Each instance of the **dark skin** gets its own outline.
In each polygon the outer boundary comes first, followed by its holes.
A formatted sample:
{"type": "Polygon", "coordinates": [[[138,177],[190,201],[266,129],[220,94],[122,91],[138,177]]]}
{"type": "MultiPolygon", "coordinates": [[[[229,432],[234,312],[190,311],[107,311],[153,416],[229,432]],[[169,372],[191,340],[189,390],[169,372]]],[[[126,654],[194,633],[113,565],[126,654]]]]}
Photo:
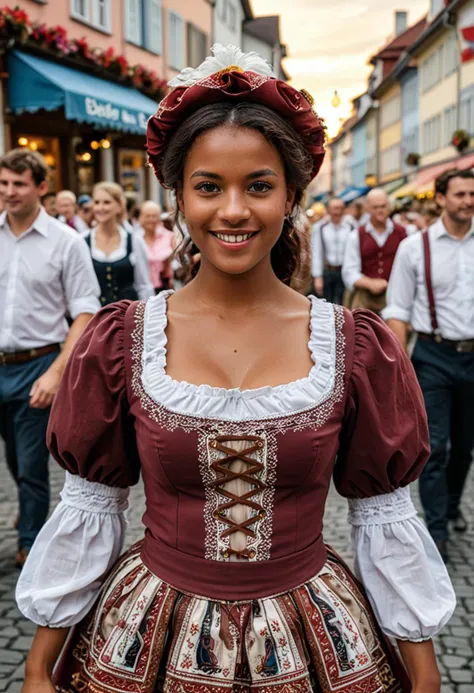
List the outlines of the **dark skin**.
{"type": "Polygon", "coordinates": [[[167,335],[169,342],[167,372],[171,377],[197,384],[206,383],[217,387],[248,389],[285,383],[307,376],[313,364],[308,347],[310,303],[307,299],[283,284],[273,273],[269,252],[280,236],[284,216],[292,209],[294,189],[286,183],[283,164],[277,151],[260,133],[243,129],[219,128],[198,138],[187,159],[179,202],[192,238],[201,251],[201,267],[197,276],[190,284],[169,299],[167,335]],[[223,248],[210,230],[236,235],[251,231],[258,231],[247,247],[236,251],[223,248]],[[189,360],[189,344],[193,344],[193,358],[189,360]],[[212,178],[200,173],[212,173],[212,178]]]}
{"type": "MultiPolygon", "coordinates": [[[[168,336],[167,372],[173,379],[225,388],[251,389],[282,384],[307,376],[313,365],[308,346],[310,306],[309,300],[283,284],[272,271],[270,253],[282,230],[285,215],[292,210],[296,190],[286,182],[283,163],[276,149],[260,134],[247,129],[222,127],[199,136],[187,157],[178,203],[193,241],[201,250],[201,266],[197,277],[183,289],[168,299],[168,336]],[[223,246],[214,235],[215,231],[229,235],[256,232],[250,243],[235,251],[223,246]]],[[[66,629],[39,628],[27,664],[27,676],[22,693],[53,693],[50,680],[51,671],[67,633],[66,629]]],[[[414,685],[412,693],[439,693],[440,685],[432,642],[401,644],[402,653],[414,685]]]]}

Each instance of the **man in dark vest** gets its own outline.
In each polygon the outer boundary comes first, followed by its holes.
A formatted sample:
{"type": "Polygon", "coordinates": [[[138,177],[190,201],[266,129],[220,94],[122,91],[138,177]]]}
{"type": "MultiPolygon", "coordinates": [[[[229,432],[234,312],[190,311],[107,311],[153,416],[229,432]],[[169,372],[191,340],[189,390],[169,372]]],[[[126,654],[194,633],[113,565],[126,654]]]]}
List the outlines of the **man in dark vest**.
{"type": "Polygon", "coordinates": [[[328,302],[342,304],[344,289],[341,272],[347,239],[353,228],[347,219],[343,218],[345,206],[342,200],[333,197],[328,204],[329,218],[319,221],[313,226],[311,238],[312,272],[314,289],[318,295],[323,295],[328,302]]]}
{"type": "Polygon", "coordinates": [[[423,232],[411,236],[401,244],[396,257],[388,290],[388,304],[382,315],[405,348],[410,324],[417,333],[417,340],[411,356],[424,395],[430,430],[431,456],[420,477],[419,488],[428,528],[443,556],[447,561],[448,522],[452,521],[454,531],[465,532],[467,524],[460,510],[462,493],[471,464],[474,442],[474,173],[470,170],[445,173],[436,180],[436,201],[443,211],[442,217],[423,232]]]}
{"type": "Polygon", "coordinates": [[[342,275],[346,288],[353,292],[351,296],[349,307],[353,309],[360,308],[366,308],[378,313],[385,307],[386,300],[385,295],[394,259],[400,242],[406,238],[406,233],[403,227],[393,222],[389,217],[389,204],[387,194],[382,189],[373,189],[367,196],[367,204],[370,218],[367,223],[351,233],[347,241],[342,271],[342,275]]]}

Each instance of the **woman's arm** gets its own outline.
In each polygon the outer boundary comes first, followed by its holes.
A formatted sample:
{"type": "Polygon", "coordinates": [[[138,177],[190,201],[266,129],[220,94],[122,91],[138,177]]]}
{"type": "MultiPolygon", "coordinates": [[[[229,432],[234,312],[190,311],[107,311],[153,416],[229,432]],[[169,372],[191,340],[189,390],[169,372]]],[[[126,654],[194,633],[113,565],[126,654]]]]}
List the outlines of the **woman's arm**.
{"type": "Polygon", "coordinates": [[[401,655],[408,672],[412,685],[412,693],[440,693],[441,689],[441,677],[438,668],[432,639],[420,642],[414,642],[397,640],[401,655]]]}
{"type": "Polygon", "coordinates": [[[54,666],[66,641],[69,630],[68,628],[52,628],[39,626],[36,633],[31,649],[26,662],[25,673],[25,678],[22,690],[22,693],[54,693],[55,690],[51,681],[51,678],[54,666]]]}

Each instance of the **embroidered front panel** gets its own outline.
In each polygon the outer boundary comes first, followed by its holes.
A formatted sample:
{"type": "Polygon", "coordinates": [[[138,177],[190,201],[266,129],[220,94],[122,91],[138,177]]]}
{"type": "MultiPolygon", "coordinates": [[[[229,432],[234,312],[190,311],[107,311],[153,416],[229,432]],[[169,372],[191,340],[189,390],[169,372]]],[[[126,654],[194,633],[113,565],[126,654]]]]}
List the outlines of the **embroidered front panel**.
{"type": "Polygon", "coordinates": [[[274,494],[274,486],[276,479],[276,441],[273,434],[261,432],[257,435],[199,434],[199,457],[200,469],[206,496],[204,512],[206,533],[205,546],[205,557],[211,560],[266,560],[270,559],[274,494]]]}
{"type": "Polygon", "coordinates": [[[144,320],[146,301],[139,301],[136,307],[134,316],[135,328],[132,333],[132,343],[131,354],[133,363],[131,384],[133,392],[150,418],[169,431],[180,429],[187,432],[202,430],[215,432],[224,431],[228,434],[239,435],[250,434],[263,430],[277,434],[285,434],[288,430],[301,431],[308,428],[317,429],[327,422],[337,404],[343,400],[345,391],[344,379],[345,371],[345,338],[343,330],[344,322],[344,309],[339,306],[332,306],[334,313],[335,335],[334,385],[328,396],[316,404],[288,414],[273,414],[250,421],[232,421],[201,417],[197,414],[183,413],[171,410],[157,401],[145,391],[142,378],[144,347],[144,320]]]}

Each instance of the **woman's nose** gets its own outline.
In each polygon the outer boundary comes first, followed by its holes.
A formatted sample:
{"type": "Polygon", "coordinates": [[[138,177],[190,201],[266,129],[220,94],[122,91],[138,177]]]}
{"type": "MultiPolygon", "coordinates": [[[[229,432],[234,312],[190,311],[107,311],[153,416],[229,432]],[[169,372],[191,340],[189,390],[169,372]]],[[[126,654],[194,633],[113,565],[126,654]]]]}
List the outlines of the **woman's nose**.
{"type": "Polygon", "coordinates": [[[231,225],[235,225],[250,218],[250,211],[244,195],[239,191],[230,191],[222,197],[222,205],[218,213],[218,216],[221,221],[225,221],[231,225]]]}

